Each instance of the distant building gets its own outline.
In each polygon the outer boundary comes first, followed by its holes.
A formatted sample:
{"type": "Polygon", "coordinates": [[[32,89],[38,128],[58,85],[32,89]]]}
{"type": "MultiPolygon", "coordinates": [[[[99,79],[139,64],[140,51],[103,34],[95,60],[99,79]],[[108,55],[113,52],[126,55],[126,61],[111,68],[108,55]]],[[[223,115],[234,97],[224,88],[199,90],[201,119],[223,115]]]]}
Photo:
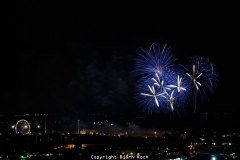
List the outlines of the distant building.
{"type": "Polygon", "coordinates": [[[87,134],[96,134],[96,130],[84,129],[81,131],[80,130],[80,134],[84,135],[87,134]]]}

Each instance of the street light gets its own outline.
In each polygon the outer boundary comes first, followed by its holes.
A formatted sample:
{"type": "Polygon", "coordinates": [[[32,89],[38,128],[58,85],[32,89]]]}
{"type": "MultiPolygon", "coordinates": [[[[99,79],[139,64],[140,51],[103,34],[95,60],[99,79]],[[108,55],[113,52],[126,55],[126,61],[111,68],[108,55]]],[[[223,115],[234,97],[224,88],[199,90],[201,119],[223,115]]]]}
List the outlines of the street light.
{"type": "Polygon", "coordinates": [[[11,128],[13,129],[13,133],[15,129],[15,125],[12,125],[11,128]]]}

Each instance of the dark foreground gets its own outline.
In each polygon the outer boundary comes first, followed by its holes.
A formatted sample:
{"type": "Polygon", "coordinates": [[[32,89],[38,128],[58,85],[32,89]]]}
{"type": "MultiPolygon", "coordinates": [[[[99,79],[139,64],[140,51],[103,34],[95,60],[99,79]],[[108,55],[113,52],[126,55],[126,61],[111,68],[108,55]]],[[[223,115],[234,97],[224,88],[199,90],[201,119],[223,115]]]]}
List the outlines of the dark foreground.
{"type": "Polygon", "coordinates": [[[234,159],[239,159],[240,152],[239,145],[239,137],[223,139],[216,138],[214,139],[195,139],[183,138],[178,135],[166,135],[160,138],[154,137],[137,137],[115,136],[85,135],[75,135],[45,134],[40,135],[0,135],[0,159],[6,159],[10,160],[15,159],[48,160],[69,160],[82,159],[86,160],[91,159],[144,159],[163,160],[161,159],[170,160],[182,160],[186,159],[203,160],[216,160],[225,159],[229,160],[234,159]]]}

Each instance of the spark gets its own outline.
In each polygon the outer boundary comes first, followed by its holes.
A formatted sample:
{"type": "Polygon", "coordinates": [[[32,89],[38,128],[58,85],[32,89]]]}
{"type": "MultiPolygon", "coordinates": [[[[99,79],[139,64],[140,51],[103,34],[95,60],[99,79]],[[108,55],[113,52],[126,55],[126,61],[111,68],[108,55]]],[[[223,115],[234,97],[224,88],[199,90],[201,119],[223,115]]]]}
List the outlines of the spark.
{"type": "Polygon", "coordinates": [[[159,104],[157,98],[159,96],[161,96],[165,93],[158,94],[156,95],[155,91],[154,86],[150,87],[148,84],[149,91],[150,89],[151,94],[141,93],[140,94],[140,95],[153,97],[157,106],[159,107],[159,104]]]}
{"type": "Polygon", "coordinates": [[[159,87],[163,87],[162,88],[165,94],[166,90],[170,90],[171,89],[167,87],[169,86],[165,87],[164,85],[164,81],[163,80],[161,81],[157,73],[155,74],[157,78],[156,79],[154,78],[151,79],[155,82],[153,84],[159,87]]]}
{"type": "Polygon", "coordinates": [[[178,92],[178,93],[182,90],[186,91],[187,90],[183,87],[181,87],[181,84],[182,78],[178,77],[180,76],[178,75],[177,85],[168,85],[168,87],[173,88],[177,88],[178,92]]]}
{"type": "Polygon", "coordinates": [[[194,84],[195,85],[197,90],[199,90],[199,88],[201,85],[201,83],[196,80],[203,74],[201,72],[198,76],[197,73],[198,75],[198,71],[196,71],[196,68],[194,64],[193,66],[193,74],[191,75],[188,73],[185,74],[190,77],[191,80],[193,80],[194,84]]]}
{"type": "Polygon", "coordinates": [[[170,104],[170,106],[173,112],[174,109],[173,104],[175,97],[173,97],[174,90],[173,89],[170,96],[167,92],[166,92],[169,97],[170,98],[168,98],[164,96],[163,97],[167,99],[167,100],[170,104]]]}
{"type": "Polygon", "coordinates": [[[157,78],[158,79],[152,78],[153,82],[154,80],[154,85],[158,86],[159,88],[161,83],[161,82],[159,77],[157,73],[155,74],[157,78]]]}

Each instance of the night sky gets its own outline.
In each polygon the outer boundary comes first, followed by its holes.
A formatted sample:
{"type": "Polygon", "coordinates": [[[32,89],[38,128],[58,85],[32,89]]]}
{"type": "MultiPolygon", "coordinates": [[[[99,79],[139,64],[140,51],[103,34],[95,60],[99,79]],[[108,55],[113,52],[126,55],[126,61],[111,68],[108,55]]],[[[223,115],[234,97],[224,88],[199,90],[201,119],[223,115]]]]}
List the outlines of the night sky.
{"type": "Polygon", "coordinates": [[[136,81],[132,73],[134,63],[137,53],[142,53],[141,49],[150,45],[154,42],[167,43],[180,62],[188,63],[190,56],[203,56],[209,58],[216,66],[220,75],[220,84],[214,95],[210,95],[210,103],[199,108],[199,112],[209,110],[216,112],[228,112],[232,111],[239,112],[238,93],[239,88],[238,77],[239,60],[238,56],[239,42],[239,18],[234,4],[207,4],[199,3],[191,4],[185,3],[181,4],[153,3],[137,3],[133,4],[125,3],[91,3],[38,3],[30,1],[23,1],[4,4],[3,22],[1,21],[3,39],[1,57],[1,80],[1,103],[0,112],[5,113],[66,112],[101,112],[119,115],[123,114],[130,115],[139,112],[133,98],[136,81]]]}

